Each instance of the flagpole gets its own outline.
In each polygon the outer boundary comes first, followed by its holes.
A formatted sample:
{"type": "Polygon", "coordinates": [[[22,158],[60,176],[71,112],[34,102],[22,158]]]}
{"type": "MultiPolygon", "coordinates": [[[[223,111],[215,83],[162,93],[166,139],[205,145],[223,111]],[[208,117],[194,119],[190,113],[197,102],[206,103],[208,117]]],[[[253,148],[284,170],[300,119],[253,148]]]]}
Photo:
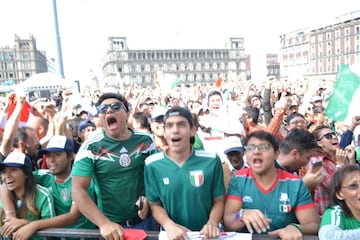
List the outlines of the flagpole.
{"type": "Polygon", "coordinates": [[[55,29],[56,39],[57,57],[58,72],[62,78],[65,78],[64,73],[63,65],[62,54],[61,44],[59,30],[57,13],[57,9],[56,0],[54,0],[52,1],[53,5],[54,24],[55,29]]]}

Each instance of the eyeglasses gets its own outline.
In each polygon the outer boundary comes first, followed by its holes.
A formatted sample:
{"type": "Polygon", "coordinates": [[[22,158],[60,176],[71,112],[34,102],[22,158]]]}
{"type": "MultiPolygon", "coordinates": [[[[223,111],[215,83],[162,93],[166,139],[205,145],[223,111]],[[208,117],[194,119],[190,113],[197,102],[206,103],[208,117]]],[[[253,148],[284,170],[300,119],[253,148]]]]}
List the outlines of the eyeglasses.
{"type": "Polygon", "coordinates": [[[322,138],[325,138],[329,140],[330,140],[335,136],[336,138],[337,134],[338,133],[332,132],[328,132],[330,133],[325,134],[318,139],[319,142],[322,138]]]}
{"type": "Polygon", "coordinates": [[[98,113],[103,114],[107,112],[105,111],[107,111],[109,107],[114,111],[119,111],[122,107],[123,109],[123,104],[120,102],[113,102],[115,103],[107,104],[102,104],[98,106],[97,105],[97,109],[98,113]]]}
{"type": "Polygon", "coordinates": [[[359,189],[359,184],[357,183],[353,183],[351,184],[350,184],[346,186],[342,186],[342,188],[345,188],[349,190],[355,190],[359,189]]]}
{"type": "Polygon", "coordinates": [[[260,144],[258,145],[250,144],[244,147],[247,152],[254,152],[256,148],[260,151],[258,152],[264,152],[270,149],[271,145],[272,144],[260,144]]]}
{"type": "Polygon", "coordinates": [[[297,121],[293,121],[288,124],[295,125],[302,124],[306,124],[306,121],[304,120],[295,120],[297,121]]]}

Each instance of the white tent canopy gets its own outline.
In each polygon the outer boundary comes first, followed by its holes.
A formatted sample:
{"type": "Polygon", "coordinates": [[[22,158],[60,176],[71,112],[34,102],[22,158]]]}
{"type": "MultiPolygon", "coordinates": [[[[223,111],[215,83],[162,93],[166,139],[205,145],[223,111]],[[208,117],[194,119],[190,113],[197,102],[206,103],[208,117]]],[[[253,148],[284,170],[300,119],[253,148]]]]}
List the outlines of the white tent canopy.
{"type": "Polygon", "coordinates": [[[74,81],[70,81],[65,79],[60,76],[53,73],[45,72],[46,73],[42,73],[36,74],[29,78],[19,85],[22,88],[26,91],[37,91],[48,90],[69,89],[76,89],[76,84],[74,81]]]}

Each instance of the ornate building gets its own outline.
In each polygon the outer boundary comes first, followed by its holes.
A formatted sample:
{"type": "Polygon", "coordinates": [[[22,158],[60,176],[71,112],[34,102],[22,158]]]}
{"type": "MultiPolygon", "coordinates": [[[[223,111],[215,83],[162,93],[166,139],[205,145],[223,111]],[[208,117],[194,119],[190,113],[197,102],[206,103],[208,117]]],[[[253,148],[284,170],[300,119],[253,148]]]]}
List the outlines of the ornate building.
{"type": "Polygon", "coordinates": [[[322,24],[285,34],[280,37],[281,45],[280,56],[280,70],[282,79],[297,80],[324,80],[328,82],[334,82],[341,64],[346,64],[351,65],[360,63],[360,11],[356,11],[335,18],[322,24]]]}
{"type": "Polygon", "coordinates": [[[11,48],[8,46],[0,47],[0,85],[15,85],[19,84],[29,78],[33,75],[37,73],[48,72],[46,53],[42,51],[38,51],[36,45],[36,41],[34,37],[30,35],[29,39],[22,39],[15,34],[15,44],[13,48],[11,48]]]}
{"type": "Polygon", "coordinates": [[[154,72],[161,71],[173,74],[181,79],[181,83],[192,84],[196,84],[213,83],[219,77],[230,82],[235,82],[247,79],[250,74],[249,56],[245,54],[243,38],[229,38],[224,48],[214,49],[168,49],[146,50],[133,50],[128,48],[126,37],[109,37],[107,54],[103,59],[102,71],[104,86],[113,86],[123,88],[129,86],[131,82],[143,86],[154,86],[154,72]]]}

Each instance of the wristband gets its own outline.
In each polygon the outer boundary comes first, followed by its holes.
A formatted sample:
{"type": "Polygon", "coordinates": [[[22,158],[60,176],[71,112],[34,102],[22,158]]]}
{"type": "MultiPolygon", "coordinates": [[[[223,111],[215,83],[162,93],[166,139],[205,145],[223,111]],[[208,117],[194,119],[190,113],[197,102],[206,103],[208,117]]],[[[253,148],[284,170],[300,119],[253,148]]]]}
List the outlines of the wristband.
{"type": "Polygon", "coordinates": [[[242,223],[243,221],[243,215],[246,210],[246,209],[241,208],[238,212],[235,213],[234,219],[231,224],[235,223],[235,222],[238,218],[242,223]]]}
{"type": "Polygon", "coordinates": [[[239,212],[239,217],[240,221],[243,221],[243,215],[246,210],[247,209],[241,208],[239,212]]]}
{"type": "Polygon", "coordinates": [[[301,226],[299,225],[301,224],[293,223],[289,224],[297,228],[301,233],[303,236],[303,231],[301,226]]]}

